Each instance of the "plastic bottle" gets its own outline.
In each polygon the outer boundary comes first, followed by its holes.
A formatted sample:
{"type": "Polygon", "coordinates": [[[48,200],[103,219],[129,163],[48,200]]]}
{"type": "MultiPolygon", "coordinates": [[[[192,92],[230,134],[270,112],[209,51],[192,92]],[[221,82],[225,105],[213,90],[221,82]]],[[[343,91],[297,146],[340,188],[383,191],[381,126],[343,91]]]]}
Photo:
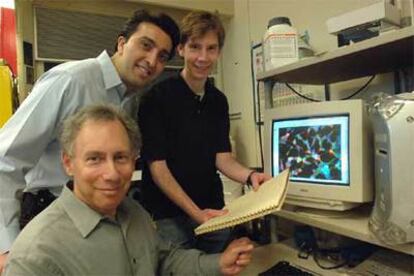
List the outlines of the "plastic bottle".
{"type": "Polygon", "coordinates": [[[284,17],[275,17],[270,20],[268,24],[268,28],[264,35],[263,41],[265,72],[275,68],[291,63],[298,61],[299,57],[298,48],[298,39],[297,30],[291,26],[290,18],[284,17]]]}

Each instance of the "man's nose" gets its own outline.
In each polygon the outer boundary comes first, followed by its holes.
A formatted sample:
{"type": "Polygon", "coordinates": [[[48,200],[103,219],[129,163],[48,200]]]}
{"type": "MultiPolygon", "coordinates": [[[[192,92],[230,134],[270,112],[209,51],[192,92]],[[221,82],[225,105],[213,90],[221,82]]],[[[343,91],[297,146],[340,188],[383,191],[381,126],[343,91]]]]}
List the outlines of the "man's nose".
{"type": "Polygon", "coordinates": [[[203,60],[207,60],[207,58],[208,54],[207,49],[201,49],[199,57],[199,59],[205,61],[203,60]]]}
{"type": "Polygon", "coordinates": [[[110,180],[115,181],[119,180],[120,176],[117,166],[115,162],[111,160],[106,163],[105,171],[103,175],[105,180],[110,180]]]}
{"type": "Polygon", "coordinates": [[[146,59],[148,63],[151,68],[155,67],[158,61],[158,52],[154,50],[149,52],[146,59]]]}

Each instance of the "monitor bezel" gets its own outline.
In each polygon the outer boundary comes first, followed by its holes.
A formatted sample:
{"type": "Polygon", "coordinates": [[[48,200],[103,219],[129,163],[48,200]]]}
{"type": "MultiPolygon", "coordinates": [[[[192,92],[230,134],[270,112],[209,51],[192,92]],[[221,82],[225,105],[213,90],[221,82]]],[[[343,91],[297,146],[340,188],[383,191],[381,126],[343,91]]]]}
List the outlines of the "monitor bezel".
{"type": "MultiPolygon", "coordinates": [[[[373,160],[373,154],[372,129],[363,100],[348,100],[344,101],[332,101],[309,103],[286,106],[266,109],[264,112],[264,145],[263,149],[264,161],[264,171],[271,174],[271,163],[272,121],[275,119],[282,119],[321,116],[329,116],[333,114],[349,113],[349,164],[350,186],[326,185],[315,183],[310,184],[305,182],[291,182],[288,187],[287,197],[286,202],[289,202],[290,198],[295,198],[295,205],[299,205],[308,201],[319,201],[324,203],[324,207],[318,206],[314,208],[322,208],[331,209],[335,202],[343,203],[350,206],[372,201],[373,197],[373,160]]],[[[337,207],[340,208],[349,208],[347,207],[337,207]]]]}

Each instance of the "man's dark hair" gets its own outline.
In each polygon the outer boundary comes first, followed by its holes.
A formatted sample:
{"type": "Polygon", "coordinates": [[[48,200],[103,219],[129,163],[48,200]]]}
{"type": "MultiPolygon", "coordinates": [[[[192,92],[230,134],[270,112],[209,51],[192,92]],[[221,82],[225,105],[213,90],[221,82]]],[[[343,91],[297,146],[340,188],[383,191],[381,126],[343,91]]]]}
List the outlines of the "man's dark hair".
{"type": "MultiPolygon", "coordinates": [[[[123,36],[127,42],[131,35],[133,35],[136,31],[138,26],[142,23],[151,23],[157,26],[165,32],[170,38],[172,42],[172,48],[170,52],[169,59],[170,59],[174,56],[176,47],[179,42],[180,33],[178,25],[175,22],[171,17],[163,13],[160,13],[156,15],[151,14],[145,10],[136,10],[132,16],[128,20],[123,27],[123,28],[116,38],[123,36]]],[[[115,48],[115,52],[117,51],[117,47],[118,43],[116,41],[115,48]]]]}

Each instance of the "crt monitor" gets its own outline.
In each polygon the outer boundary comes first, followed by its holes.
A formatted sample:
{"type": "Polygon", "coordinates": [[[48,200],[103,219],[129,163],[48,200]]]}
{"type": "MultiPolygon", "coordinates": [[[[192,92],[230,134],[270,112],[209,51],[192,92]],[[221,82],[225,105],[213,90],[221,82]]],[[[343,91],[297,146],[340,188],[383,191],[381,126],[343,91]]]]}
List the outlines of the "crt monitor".
{"type": "Polygon", "coordinates": [[[332,101],[294,105],[265,110],[265,171],[274,176],[290,167],[290,179],[286,203],[294,205],[329,210],[347,210],[373,199],[373,166],[371,128],[363,100],[348,100],[344,101],[332,101]]]}

